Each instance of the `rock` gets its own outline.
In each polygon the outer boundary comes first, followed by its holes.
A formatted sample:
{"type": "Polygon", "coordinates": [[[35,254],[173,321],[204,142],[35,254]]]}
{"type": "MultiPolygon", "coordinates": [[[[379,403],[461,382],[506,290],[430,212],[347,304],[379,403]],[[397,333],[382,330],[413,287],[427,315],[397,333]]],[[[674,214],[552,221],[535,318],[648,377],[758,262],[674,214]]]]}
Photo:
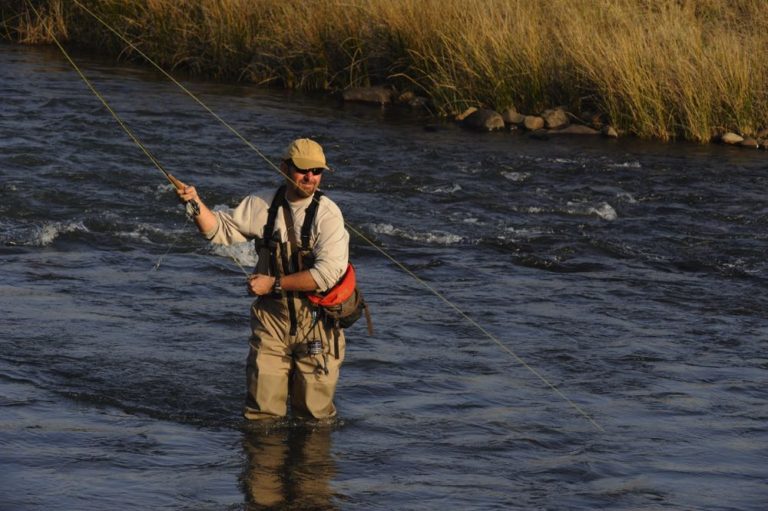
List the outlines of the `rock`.
{"type": "Polygon", "coordinates": [[[477,131],[491,131],[505,128],[505,124],[501,114],[493,110],[487,109],[479,109],[465,117],[462,122],[463,127],[477,131]]]}
{"type": "Polygon", "coordinates": [[[508,108],[501,113],[503,119],[506,125],[520,125],[524,123],[525,117],[524,115],[519,113],[513,108],[508,108]]]}
{"type": "Polygon", "coordinates": [[[566,127],[561,129],[552,129],[547,131],[551,135],[597,135],[601,133],[599,131],[594,129],[587,126],[579,125],[570,125],[566,127]]]}
{"type": "Polygon", "coordinates": [[[523,125],[524,124],[525,128],[531,131],[538,130],[544,128],[545,123],[543,118],[536,116],[525,116],[523,125]]]}
{"type": "Polygon", "coordinates": [[[414,92],[410,91],[406,91],[399,95],[397,100],[399,103],[403,103],[407,104],[411,102],[416,96],[414,92]]]}
{"type": "Polygon", "coordinates": [[[611,138],[617,138],[620,136],[619,135],[616,129],[611,126],[604,126],[601,130],[601,134],[606,137],[611,138]]]}
{"type": "Polygon", "coordinates": [[[455,116],[455,120],[460,122],[461,121],[462,121],[467,117],[478,110],[476,107],[469,107],[463,112],[455,116]]]}
{"type": "Polygon", "coordinates": [[[557,108],[553,109],[549,109],[542,112],[541,117],[544,119],[545,127],[549,129],[558,129],[566,126],[570,123],[567,113],[561,108],[557,108]]]}
{"type": "Polygon", "coordinates": [[[729,132],[722,135],[721,139],[720,139],[722,143],[733,145],[741,143],[745,139],[739,135],[732,132],[729,132]]]}
{"type": "Polygon", "coordinates": [[[387,87],[379,86],[374,86],[370,87],[355,87],[347,89],[342,92],[342,97],[344,101],[355,102],[373,103],[383,105],[390,103],[393,98],[393,91],[387,87]]]}
{"type": "Polygon", "coordinates": [[[746,138],[741,142],[738,145],[745,147],[755,148],[759,148],[761,146],[760,145],[756,139],[748,137],[749,138],[746,138]]]}

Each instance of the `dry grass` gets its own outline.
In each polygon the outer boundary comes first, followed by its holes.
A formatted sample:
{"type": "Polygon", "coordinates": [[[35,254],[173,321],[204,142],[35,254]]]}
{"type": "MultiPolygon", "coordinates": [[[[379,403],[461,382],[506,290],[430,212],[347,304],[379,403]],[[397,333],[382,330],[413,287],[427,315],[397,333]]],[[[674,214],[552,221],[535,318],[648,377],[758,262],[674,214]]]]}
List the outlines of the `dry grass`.
{"type": "MultiPolygon", "coordinates": [[[[522,112],[535,112],[561,104],[576,112],[595,110],[606,114],[616,127],[646,138],[708,141],[713,133],[731,129],[748,135],[768,125],[768,61],[764,58],[768,40],[768,12],[762,0],[549,0],[545,1],[507,0],[80,0],[166,68],[187,70],[195,74],[305,90],[329,90],[386,82],[400,89],[410,88],[429,96],[440,114],[450,114],[478,104],[499,109],[514,106],[522,112]]],[[[77,7],[75,0],[34,0],[46,10],[42,21],[29,14],[25,0],[13,0],[15,7],[0,7],[0,22],[7,37],[24,42],[48,42],[47,27],[71,42],[129,56],[126,46],[77,7]]]]}

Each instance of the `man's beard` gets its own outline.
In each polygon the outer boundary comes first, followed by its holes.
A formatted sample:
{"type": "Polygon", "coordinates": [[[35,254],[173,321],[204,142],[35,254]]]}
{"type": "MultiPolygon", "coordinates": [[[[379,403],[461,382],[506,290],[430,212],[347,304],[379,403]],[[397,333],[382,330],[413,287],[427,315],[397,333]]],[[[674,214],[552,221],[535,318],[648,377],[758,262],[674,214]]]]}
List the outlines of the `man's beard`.
{"type": "Polygon", "coordinates": [[[314,192],[317,187],[310,183],[305,183],[303,188],[301,183],[291,182],[292,187],[297,194],[301,197],[306,198],[311,196],[314,192]]]}

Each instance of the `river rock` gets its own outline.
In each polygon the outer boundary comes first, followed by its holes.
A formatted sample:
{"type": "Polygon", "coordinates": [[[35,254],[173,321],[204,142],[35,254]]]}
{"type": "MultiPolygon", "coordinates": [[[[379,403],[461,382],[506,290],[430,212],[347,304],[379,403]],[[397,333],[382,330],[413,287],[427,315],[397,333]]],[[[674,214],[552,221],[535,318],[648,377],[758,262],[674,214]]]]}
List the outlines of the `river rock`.
{"type": "Polygon", "coordinates": [[[525,119],[525,115],[517,112],[515,108],[508,108],[501,113],[503,119],[506,125],[522,125],[525,119]]]}
{"type": "Polygon", "coordinates": [[[601,133],[599,131],[584,125],[577,125],[569,125],[563,128],[559,129],[551,129],[547,131],[551,135],[597,135],[601,133]]]}
{"type": "Polygon", "coordinates": [[[416,97],[416,94],[412,91],[406,91],[404,92],[398,96],[397,100],[399,103],[403,103],[407,104],[411,101],[416,97]]]}
{"type": "Polygon", "coordinates": [[[614,127],[610,126],[604,126],[600,131],[603,136],[610,138],[618,138],[619,136],[618,132],[617,131],[614,127]]]}
{"type": "Polygon", "coordinates": [[[755,148],[759,148],[761,146],[760,145],[756,139],[749,137],[747,138],[746,138],[741,142],[738,145],[745,147],[755,148]]]}
{"type": "Polygon", "coordinates": [[[524,117],[524,124],[525,128],[531,131],[538,130],[544,128],[545,124],[544,119],[538,116],[533,116],[529,115],[524,117]]]}
{"type": "Polygon", "coordinates": [[[732,145],[739,144],[744,141],[744,138],[737,134],[732,132],[729,132],[722,135],[721,140],[723,143],[732,145]]]}
{"type": "Polygon", "coordinates": [[[342,97],[344,101],[354,102],[373,103],[383,105],[390,103],[393,98],[393,91],[387,87],[381,86],[373,86],[369,87],[354,87],[347,89],[342,92],[342,97]]]}
{"type": "Polygon", "coordinates": [[[542,112],[541,117],[544,119],[545,127],[549,129],[557,129],[565,127],[569,124],[569,119],[567,113],[561,108],[556,108],[554,109],[549,109],[542,112]]]}
{"type": "Polygon", "coordinates": [[[493,110],[487,109],[479,109],[466,116],[462,121],[462,126],[468,129],[479,131],[491,131],[505,128],[505,124],[501,114],[493,110]]]}

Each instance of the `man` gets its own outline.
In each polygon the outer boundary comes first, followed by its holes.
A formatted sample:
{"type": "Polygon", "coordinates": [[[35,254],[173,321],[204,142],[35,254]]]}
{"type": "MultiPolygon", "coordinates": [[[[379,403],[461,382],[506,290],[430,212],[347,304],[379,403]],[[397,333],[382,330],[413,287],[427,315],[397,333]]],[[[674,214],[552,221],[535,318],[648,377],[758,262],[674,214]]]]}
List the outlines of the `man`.
{"type": "Polygon", "coordinates": [[[296,139],[287,147],[280,167],[288,183],[278,191],[247,196],[231,213],[221,211],[213,212],[200,200],[195,187],[183,185],[177,192],[182,202],[197,201],[200,212],[194,219],[199,230],[210,242],[227,245],[255,239],[260,252],[257,270],[248,280],[248,292],[257,297],[251,308],[251,339],[246,371],[247,393],[244,414],[246,419],[259,420],[286,416],[288,400],[294,417],[325,419],[335,416],[334,394],[345,352],[344,332],[318,317],[306,296],[306,292],[322,292],[334,286],[347,270],[349,239],[341,212],[336,204],[318,190],[324,172],[329,171],[322,147],[311,139],[296,139]],[[309,233],[309,247],[301,247],[298,239],[306,217],[313,217],[309,233]],[[273,237],[267,232],[271,217],[273,237]],[[316,212],[307,214],[314,201],[316,212]]]}

